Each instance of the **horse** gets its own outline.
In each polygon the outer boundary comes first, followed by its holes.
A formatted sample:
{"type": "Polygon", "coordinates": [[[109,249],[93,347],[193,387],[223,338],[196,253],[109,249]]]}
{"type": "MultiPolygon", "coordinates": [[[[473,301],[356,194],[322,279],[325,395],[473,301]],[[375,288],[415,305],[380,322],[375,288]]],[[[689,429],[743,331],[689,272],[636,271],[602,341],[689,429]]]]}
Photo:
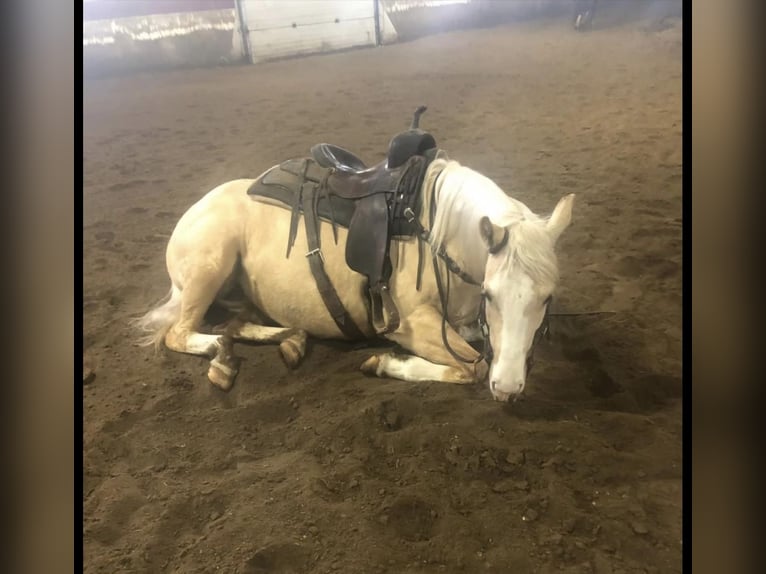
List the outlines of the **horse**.
{"type": "MultiPolygon", "coordinates": [[[[419,190],[423,206],[416,218],[433,260],[433,269],[419,270],[422,237],[392,238],[390,292],[401,318],[394,330],[381,336],[412,354],[388,351],[371,355],[359,368],[367,375],[416,382],[434,381],[457,384],[479,383],[486,380],[494,400],[507,402],[524,391],[534,349],[544,326],[548,307],[559,278],[555,244],[571,221],[574,193],[561,198],[549,216],[536,215],[521,201],[511,198],[492,180],[441,153],[426,166],[419,190]]],[[[171,285],[168,295],[133,324],[145,333],[140,344],[209,358],[208,381],[228,392],[239,371],[241,360],[233,354],[235,340],[277,344],[288,369],[295,369],[304,357],[308,338],[349,340],[324,304],[303,253],[311,255],[305,236],[295,235],[293,256],[285,258],[283,242],[291,228],[291,214],[283,203],[246,193],[256,179],[236,179],[210,190],[180,217],[167,244],[166,263],[171,285]],[[205,315],[213,303],[239,312],[233,320],[207,334],[200,331],[205,315]]],[[[344,258],[348,230],[320,223],[321,260],[341,302],[365,338],[374,339],[365,292],[365,277],[351,269],[344,258]]]]}

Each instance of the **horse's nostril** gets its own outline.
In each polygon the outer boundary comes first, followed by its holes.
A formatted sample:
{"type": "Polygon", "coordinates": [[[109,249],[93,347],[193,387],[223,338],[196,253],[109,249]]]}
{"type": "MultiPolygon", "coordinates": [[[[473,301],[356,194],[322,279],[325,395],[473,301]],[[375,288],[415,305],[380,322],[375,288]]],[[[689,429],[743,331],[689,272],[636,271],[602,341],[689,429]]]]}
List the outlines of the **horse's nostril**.
{"type": "Polygon", "coordinates": [[[490,383],[490,389],[493,391],[495,391],[496,385],[496,381],[494,380],[493,379],[490,383]]]}

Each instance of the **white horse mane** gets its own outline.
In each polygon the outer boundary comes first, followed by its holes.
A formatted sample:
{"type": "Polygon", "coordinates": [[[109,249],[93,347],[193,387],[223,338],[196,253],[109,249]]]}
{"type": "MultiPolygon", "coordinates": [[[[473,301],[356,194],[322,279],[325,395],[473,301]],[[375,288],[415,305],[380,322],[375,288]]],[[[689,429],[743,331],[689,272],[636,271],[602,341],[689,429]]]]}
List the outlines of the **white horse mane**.
{"type": "MultiPolygon", "coordinates": [[[[554,286],[558,279],[558,266],[552,239],[546,228],[547,218],[536,215],[523,203],[510,197],[491,180],[483,175],[452,160],[437,157],[429,167],[424,188],[429,190],[436,186],[432,196],[438,202],[431,232],[431,247],[435,251],[443,247],[449,251],[446,243],[458,242],[466,258],[473,259],[470,254],[487,253],[479,232],[479,222],[484,215],[494,224],[508,229],[509,234],[506,265],[511,266],[519,264],[535,283],[554,286]]],[[[430,209],[430,193],[425,193],[424,210],[430,209]]],[[[482,269],[471,269],[476,274],[483,273],[484,257],[480,257],[482,269]]],[[[465,261],[465,265],[471,265],[471,261],[465,261]]]]}

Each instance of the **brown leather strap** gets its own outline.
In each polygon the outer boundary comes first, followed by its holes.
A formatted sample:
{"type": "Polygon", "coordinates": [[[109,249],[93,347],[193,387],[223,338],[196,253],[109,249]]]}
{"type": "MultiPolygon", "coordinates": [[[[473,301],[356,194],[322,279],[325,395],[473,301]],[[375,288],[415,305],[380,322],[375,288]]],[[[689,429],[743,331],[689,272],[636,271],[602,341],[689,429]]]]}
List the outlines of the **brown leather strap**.
{"type": "Polygon", "coordinates": [[[324,261],[322,256],[314,197],[318,191],[315,183],[307,182],[303,184],[302,197],[303,212],[307,238],[308,248],[307,258],[318,289],[327,309],[343,334],[350,339],[362,339],[366,338],[346,310],[339,298],[337,293],[324,268],[324,261]]]}
{"type": "MultiPolygon", "coordinates": [[[[292,208],[290,225],[286,255],[286,259],[290,257],[291,251],[297,236],[298,222],[302,205],[304,186],[301,185],[295,198],[292,208]]],[[[301,176],[303,181],[306,182],[306,175],[309,168],[309,159],[304,159],[301,169],[301,176]]]]}
{"type": "Polygon", "coordinates": [[[381,335],[393,332],[397,330],[400,324],[400,318],[398,309],[392,299],[388,285],[384,282],[381,282],[376,286],[369,289],[371,304],[371,322],[377,334],[381,335]]]}

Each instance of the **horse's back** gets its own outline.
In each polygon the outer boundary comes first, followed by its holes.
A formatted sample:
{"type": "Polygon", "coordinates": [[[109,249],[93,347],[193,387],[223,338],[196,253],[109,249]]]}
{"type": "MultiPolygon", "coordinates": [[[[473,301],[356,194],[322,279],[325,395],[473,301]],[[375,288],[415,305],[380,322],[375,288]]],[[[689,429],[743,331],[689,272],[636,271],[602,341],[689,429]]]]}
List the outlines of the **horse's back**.
{"type": "Polygon", "coordinates": [[[231,227],[246,217],[247,203],[246,190],[253,180],[248,178],[230,181],[222,184],[209,191],[189,207],[178,220],[171,237],[171,243],[188,233],[196,235],[207,229],[224,226],[231,227]]]}
{"type": "Polygon", "coordinates": [[[253,183],[254,179],[239,179],[229,181],[219,185],[206,193],[186,210],[181,219],[192,217],[197,217],[203,214],[212,212],[217,209],[228,207],[237,204],[242,204],[247,199],[246,192],[247,188],[253,183]]]}

